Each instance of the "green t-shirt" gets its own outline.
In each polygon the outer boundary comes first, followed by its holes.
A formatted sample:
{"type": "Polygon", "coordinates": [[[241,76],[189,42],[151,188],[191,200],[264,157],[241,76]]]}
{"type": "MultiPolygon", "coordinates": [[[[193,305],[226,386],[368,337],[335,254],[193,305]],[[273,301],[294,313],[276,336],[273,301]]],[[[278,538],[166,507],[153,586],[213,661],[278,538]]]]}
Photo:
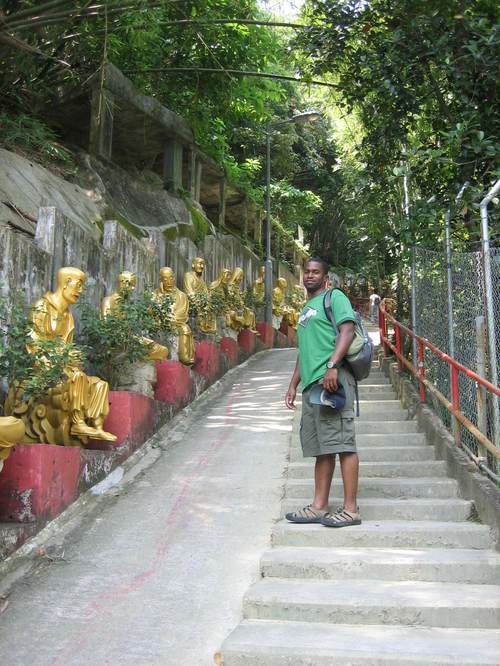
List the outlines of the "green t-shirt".
{"type": "MultiPolygon", "coordinates": [[[[335,346],[336,334],[332,324],[326,316],[323,301],[326,290],[307,301],[301,314],[297,329],[298,337],[301,384],[303,389],[322,378],[326,371],[326,364],[331,357],[335,346]]],[[[335,288],[332,292],[331,307],[338,326],[347,321],[355,321],[355,314],[347,296],[335,288]]]]}

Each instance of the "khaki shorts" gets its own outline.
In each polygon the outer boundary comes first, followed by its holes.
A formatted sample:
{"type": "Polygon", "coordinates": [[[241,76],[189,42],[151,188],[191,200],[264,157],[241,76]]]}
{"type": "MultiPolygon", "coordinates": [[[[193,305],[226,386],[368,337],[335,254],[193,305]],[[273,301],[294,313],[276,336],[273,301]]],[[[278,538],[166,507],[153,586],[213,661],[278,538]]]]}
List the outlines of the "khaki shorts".
{"type": "Polygon", "coordinates": [[[315,457],[320,455],[350,452],[356,452],[354,417],[355,380],[347,370],[340,368],[338,374],[338,381],[343,385],[346,395],[346,404],[343,410],[339,413],[327,406],[313,404],[309,402],[308,396],[311,386],[302,393],[302,414],[300,430],[300,439],[304,457],[315,457]]]}

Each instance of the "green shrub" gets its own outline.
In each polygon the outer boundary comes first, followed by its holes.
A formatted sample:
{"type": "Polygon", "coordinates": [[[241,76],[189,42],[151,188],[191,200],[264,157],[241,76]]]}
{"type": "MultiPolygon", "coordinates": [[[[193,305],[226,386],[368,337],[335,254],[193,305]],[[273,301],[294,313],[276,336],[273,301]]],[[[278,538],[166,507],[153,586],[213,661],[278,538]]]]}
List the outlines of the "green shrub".
{"type": "Polygon", "coordinates": [[[23,293],[17,290],[9,298],[0,296],[0,376],[10,388],[16,387],[20,391],[19,398],[25,403],[32,397],[35,401],[45,395],[49,389],[58,385],[65,379],[65,369],[76,357],[83,361],[83,356],[78,352],[73,344],[67,343],[60,338],[48,341],[38,340],[34,346],[31,335],[33,324],[29,315],[30,309],[25,303],[23,293]],[[30,344],[31,351],[27,351],[30,344]]]}

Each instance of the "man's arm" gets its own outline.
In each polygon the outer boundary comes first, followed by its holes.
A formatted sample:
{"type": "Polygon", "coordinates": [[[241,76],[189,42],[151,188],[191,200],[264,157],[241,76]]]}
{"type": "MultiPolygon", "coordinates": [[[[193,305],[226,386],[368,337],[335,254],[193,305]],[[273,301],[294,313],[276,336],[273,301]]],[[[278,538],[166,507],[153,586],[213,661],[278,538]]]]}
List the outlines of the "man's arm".
{"type": "Polygon", "coordinates": [[[298,386],[300,382],[300,377],[299,356],[297,355],[296,365],[292,376],[288,390],[285,397],[285,403],[288,409],[295,409],[295,399],[298,386]]]}
{"type": "MultiPolygon", "coordinates": [[[[336,339],[335,349],[330,359],[333,363],[340,364],[340,363],[346,354],[354,338],[354,322],[350,321],[347,321],[339,325],[339,332],[336,339]]],[[[332,393],[337,390],[337,383],[338,371],[335,367],[326,371],[322,381],[324,388],[332,393]]]]}

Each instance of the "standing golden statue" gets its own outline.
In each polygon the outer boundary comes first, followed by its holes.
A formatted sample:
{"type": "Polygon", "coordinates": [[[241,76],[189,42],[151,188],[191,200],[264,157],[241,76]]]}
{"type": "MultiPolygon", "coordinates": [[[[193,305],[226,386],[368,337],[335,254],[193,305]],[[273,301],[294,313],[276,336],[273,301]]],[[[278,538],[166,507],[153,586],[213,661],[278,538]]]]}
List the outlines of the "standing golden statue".
{"type": "Polygon", "coordinates": [[[253,283],[252,287],[253,297],[254,301],[257,306],[262,306],[265,301],[265,266],[261,266],[259,269],[259,273],[257,278],[253,283]]]}
{"type": "Polygon", "coordinates": [[[274,315],[278,317],[282,317],[284,313],[285,303],[285,298],[287,286],[287,282],[285,278],[280,277],[277,280],[272,292],[272,310],[274,315]]]}
{"type": "MultiPolygon", "coordinates": [[[[104,298],[101,303],[100,315],[103,320],[112,312],[118,313],[120,311],[121,301],[124,294],[133,292],[137,284],[137,278],[134,273],[127,271],[123,271],[118,276],[117,281],[118,291],[104,298]]],[[[146,337],[141,337],[141,341],[148,351],[147,360],[152,361],[159,360],[163,360],[167,358],[169,353],[168,348],[146,337]]]]}
{"type": "Polygon", "coordinates": [[[282,277],[277,279],[275,288],[273,290],[272,294],[273,314],[278,317],[282,317],[285,322],[294,328],[298,325],[298,320],[300,313],[297,313],[294,307],[286,303],[287,293],[287,288],[288,284],[286,279],[282,277]]]}
{"type": "Polygon", "coordinates": [[[241,283],[244,276],[243,268],[237,267],[233,272],[229,286],[229,290],[233,298],[233,302],[237,303],[237,309],[234,315],[234,320],[235,326],[231,326],[237,330],[242,328],[249,328],[254,334],[260,335],[256,329],[256,317],[254,312],[245,305],[245,300],[241,288],[241,283]]]}
{"type": "MultiPolygon", "coordinates": [[[[97,377],[87,376],[83,369],[81,355],[76,351],[72,354],[71,363],[65,369],[66,380],[59,385],[49,390],[47,396],[33,404],[21,402],[6,403],[6,412],[23,419],[26,430],[25,441],[56,444],[75,445],[87,442],[87,438],[110,441],[116,441],[116,436],[103,430],[103,423],[109,411],[109,388],[107,382],[97,377]]],[[[35,352],[40,343],[47,341],[72,343],[74,334],[74,320],[69,308],[77,302],[82,292],[85,281],[85,273],[74,267],[65,267],[58,270],[56,291],[47,293],[33,305],[31,312],[33,326],[30,332],[31,341],[27,351],[35,352]]]]}
{"type": "Polygon", "coordinates": [[[171,309],[173,317],[173,323],[178,335],[178,339],[179,343],[178,352],[179,361],[185,365],[193,365],[195,361],[195,345],[191,329],[188,323],[189,315],[189,300],[186,294],[175,286],[175,276],[173,270],[169,267],[164,267],[160,269],[160,287],[154,291],[155,298],[159,299],[164,295],[168,295],[172,300],[172,304],[171,309]]]}
{"type": "Polygon", "coordinates": [[[296,330],[299,322],[299,318],[306,301],[303,287],[297,284],[293,286],[290,300],[289,309],[286,315],[286,320],[289,325],[296,330]]]}
{"type": "Polygon", "coordinates": [[[10,454],[13,447],[17,444],[23,441],[25,434],[25,425],[21,419],[10,416],[5,417],[0,417],[0,473],[4,462],[10,454]]]}
{"type": "MultiPolygon", "coordinates": [[[[198,299],[203,301],[208,305],[210,298],[210,294],[209,289],[202,277],[205,266],[204,258],[197,257],[192,260],[192,272],[185,273],[183,277],[183,289],[190,301],[197,303],[198,299]]],[[[216,333],[217,328],[215,315],[205,312],[199,312],[197,318],[198,326],[202,332],[212,335],[216,333]]]]}

